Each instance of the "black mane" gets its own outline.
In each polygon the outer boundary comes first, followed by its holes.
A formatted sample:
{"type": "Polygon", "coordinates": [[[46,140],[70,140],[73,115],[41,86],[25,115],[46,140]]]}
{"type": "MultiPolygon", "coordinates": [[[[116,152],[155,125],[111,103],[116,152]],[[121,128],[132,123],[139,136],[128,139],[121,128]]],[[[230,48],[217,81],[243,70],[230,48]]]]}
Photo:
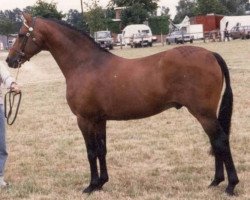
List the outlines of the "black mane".
{"type": "Polygon", "coordinates": [[[102,50],[106,52],[110,52],[108,50],[101,47],[100,46],[97,42],[96,44],[96,42],[93,37],[92,37],[85,31],[79,29],[74,26],[73,26],[65,21],[61,20],[53,19],[45,19],[51,21],[66,27],[70,29],[80,33],[81,34],[85,36],[97,46],[95,47],[97,47],[102,50]]]}

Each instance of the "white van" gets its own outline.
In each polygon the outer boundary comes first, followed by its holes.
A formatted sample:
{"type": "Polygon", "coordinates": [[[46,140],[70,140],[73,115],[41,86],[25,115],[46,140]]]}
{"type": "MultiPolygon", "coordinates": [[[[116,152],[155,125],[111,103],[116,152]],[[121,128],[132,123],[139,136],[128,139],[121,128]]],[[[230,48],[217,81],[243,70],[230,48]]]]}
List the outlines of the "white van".
{"type": "Polygon", "coordinates": [[[147,44],[148,46],[152,46],[152,32],[149,26],[142,24],[136,24],[132,25],[129,25],[124,28],[122,32],[122,43],[126,45],[131,45],[131,47],[135,46],[139,40],[142,40],[143,44],[147,44]],[[142,39],[137,39],[139,38],[144,38],[142,39]]]}

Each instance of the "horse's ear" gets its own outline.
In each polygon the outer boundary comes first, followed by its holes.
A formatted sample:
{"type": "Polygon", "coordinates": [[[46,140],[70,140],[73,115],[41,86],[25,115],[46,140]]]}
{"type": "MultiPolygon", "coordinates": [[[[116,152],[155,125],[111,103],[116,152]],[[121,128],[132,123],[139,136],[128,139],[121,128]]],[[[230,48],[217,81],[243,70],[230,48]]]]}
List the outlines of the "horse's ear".
{"type": "Polygon", "coordinates": [[[32,16],[30,14],[23,12],[22,15],[23,20],[24,20],[29,23],[30,22],[32,21],[32,16]]]}

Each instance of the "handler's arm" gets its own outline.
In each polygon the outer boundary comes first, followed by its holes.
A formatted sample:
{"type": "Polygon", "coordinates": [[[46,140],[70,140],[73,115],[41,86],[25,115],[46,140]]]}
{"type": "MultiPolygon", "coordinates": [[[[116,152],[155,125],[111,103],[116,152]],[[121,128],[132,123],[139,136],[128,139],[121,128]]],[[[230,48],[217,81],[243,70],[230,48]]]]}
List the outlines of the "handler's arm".
{"type": "Polygon", "coordinates": [[[0,61],[0,76],[3,83],[7,88],[17,92],[20,92],[20,90],[17,84],[14,79],[10,74],[10,73],[7,68],[5,64],[4,63],[0,61]]]}

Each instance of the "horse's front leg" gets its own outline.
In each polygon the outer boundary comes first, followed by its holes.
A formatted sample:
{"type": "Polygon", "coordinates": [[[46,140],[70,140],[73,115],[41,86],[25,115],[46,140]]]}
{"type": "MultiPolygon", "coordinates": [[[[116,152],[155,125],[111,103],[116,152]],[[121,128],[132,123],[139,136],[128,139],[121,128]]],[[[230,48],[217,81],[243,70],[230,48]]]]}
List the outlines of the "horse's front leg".
{"type": "Polygon", "coordinates": [[[106,144],[102,142],[106,132],[106,121],[98,121],[98,122],[78,117],[78,119],[77,117],[79,127],[84,137],[87,150],[88,158],[90,166],[91,176],[91,178],[89,186],[82,191],[85,193],[90,193],[96,190],[101,189],[104,184],[104,183],[108,181],[108,177],[105,158],[106,152],[106,144]],[[99,179],[99,175],[97,165],[97,157],[99,158],[100,162],[101,174],[99,179]],[[102,152],[105,151],[105,153],[102,152]]]}

